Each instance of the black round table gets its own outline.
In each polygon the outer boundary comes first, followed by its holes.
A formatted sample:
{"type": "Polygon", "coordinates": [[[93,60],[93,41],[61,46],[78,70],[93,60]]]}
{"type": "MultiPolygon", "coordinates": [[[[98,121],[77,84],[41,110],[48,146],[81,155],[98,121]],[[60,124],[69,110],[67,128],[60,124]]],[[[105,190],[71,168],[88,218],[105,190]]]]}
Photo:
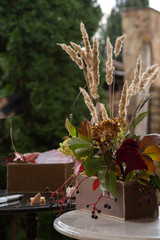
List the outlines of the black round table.
{"type": "MultiPolygon", "coordinates": [[[[50,202],[50,194],[42,194],[42,196],[45,196],[45,202],[40,204],[32,205],[31,206],[30,197],[34,197],[35,193],[23,193],[23,197],[21,199],[5,203],[1,203],[0,206],[0,215],[10,215],[12,216],[11,227],[12,235],[14,235],[15,229],[15,216],[19,214],[23,214],[25,215],[26,235],[26,239],[28,240],[32,240],[36,239],[37,235],[37,214],[39,213],[53,211],[51,212],[56,212],[60,207],[57,201],[51,207],[50,202]]],[[[64,204],[62,210],[62,211],[66,210],[70,210],[75,208],[75,202],[73,199],[72,205],[64,204]]],[[[7,193],[8,192],[4,190],[0,190],[0,197],[5,196],[12,195],[7,193]]],[[[11,238],[14,240],[14,237],[11,238]]],[[[11,193],[14,194],[16,193],[11,193]]]]}

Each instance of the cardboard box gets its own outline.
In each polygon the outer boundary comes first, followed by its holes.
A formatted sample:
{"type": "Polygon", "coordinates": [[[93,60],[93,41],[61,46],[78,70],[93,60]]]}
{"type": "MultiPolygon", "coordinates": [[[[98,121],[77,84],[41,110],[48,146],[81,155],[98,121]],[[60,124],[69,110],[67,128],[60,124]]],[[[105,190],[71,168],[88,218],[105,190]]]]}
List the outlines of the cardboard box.
{"type": "Polygon", "coordinates": [[[46,192],[45,187],[49,187],[51,191],[55,191],[57,189],[62,186],[62,185],[73,173],[73,167],[74,163],[58,164],[19,164],[15,163],[17,164],[11,164],[7,165],[7,188],[8,192],[27,193],[35,192],[34,193],[40,192],[44,193],[46,192]]]}
{"type": "MultiPolygon", "coordinates": [[[[97,203],[96,208],[101,210],[101,214],[120,219],[126,220],[140,218],[157,218],[159,214],[158,207],[158,190],[150,186],[145,186],[141,185],[136,182],[132,181],[128,182],[122,181],[117,181],[117,193],[116,195],[117,201],[113,201],[115,199],[106,192],[103,194],[106,195],[97,202],[97,200],[103,192],[99,186],[95,191],[92,191],[92,186],[95,179],[94,177],[90,177],[85,180],[80,184],[78,188],[79,192],[76,196],[76,209],[81,210],[92,212],[93,208],[93,203],[97,203]],[[108,200],[108,204],[105,196],[109,197],[108,200]],[[92,205],[87,208],[88,204],[92,204],[92,205]],[[145,192],[140,191],[141,188],[145,192]],[[109,205],[109,208],[104,205],[109,205]]],[[[77,178],[77,185],[87,176],[79,175],[77,178]]],[[[97,211],[96,214],[97,216],[97,211]]]]}

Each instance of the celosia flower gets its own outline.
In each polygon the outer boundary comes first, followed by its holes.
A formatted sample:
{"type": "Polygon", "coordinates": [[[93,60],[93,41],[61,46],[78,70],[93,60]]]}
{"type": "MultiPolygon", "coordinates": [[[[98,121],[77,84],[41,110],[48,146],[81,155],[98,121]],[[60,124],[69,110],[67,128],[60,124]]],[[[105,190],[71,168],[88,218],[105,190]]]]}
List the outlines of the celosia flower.
{"type": "Polygon", "coordinates": [[[116,152],[116,159],[117,165],[122,165],[120,164],[124,163],[126,164],[125,175],[126,175],[133,170],[147,170],[147,166],[141,156],[139,152],[139,145],[137,141],[133,139],[126,139],[121,145],[119,149],[116,152]]]}

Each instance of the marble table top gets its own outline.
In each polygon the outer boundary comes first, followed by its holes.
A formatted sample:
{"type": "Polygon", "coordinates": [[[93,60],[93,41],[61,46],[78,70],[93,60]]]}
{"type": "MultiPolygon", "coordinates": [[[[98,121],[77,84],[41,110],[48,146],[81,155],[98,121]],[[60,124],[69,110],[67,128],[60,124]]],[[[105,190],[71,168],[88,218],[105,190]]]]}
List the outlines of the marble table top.
{"type": "Polygon", "coordinates": [[[151,219],[147,219],[128,220],[126,221],[100,215],[97,220],[91,218],[91,213],[89,212],[78,210],[74,210],[63,214],[57,218],[54,222],[54,227],[56,230],[64,235],[77,239],[94,240],[126,240],[124,239],[131,240],[160,240],[160,218],[151,219]]]}

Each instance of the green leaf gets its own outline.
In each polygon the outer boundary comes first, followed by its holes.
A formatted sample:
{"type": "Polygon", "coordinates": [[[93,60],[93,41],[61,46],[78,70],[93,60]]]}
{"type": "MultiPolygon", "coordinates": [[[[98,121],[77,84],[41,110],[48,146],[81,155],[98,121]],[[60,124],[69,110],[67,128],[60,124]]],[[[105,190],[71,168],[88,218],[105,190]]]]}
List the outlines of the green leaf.
{"type": "Polygon", "coordinates": [[[91,147],[86,147],[84,148],[79,148],[75,149],[74,153],[77,159],[79,159],[86,156],[90,155],[91,150],[92,151],[91,147]]]}
{"type": "Polygon", "coordinates": [[[147,111],[148,112],[144,112],[139,115],[138,116],[135,120],[130,126],[129,129],[133,131],[138,124],[146,117],[149,112],[147,111]]]}
{"type": "Polygon", "coordinates": [[[128,174],[127,175],[125,178],[125,181],[132,181],[135,176],[136,172],[134,169],[133,171],[132,171],[128,174]]]}
{"type": "Polygon", "coordinates": [[[148,181],[142,178],[137,178],[136,181],[141,184],[147,186],[148,186],[148,181]]]}
{"type": "Polygon", "coordinates": [[[65,125],[65,127],[68,131],[70,136],[75,137],[76,137],[76,129],[75,128],[71,123],[68,118],[66,118],[65,125]]]}
{"type": "Polygon", "coordinates": [[[103,170],[99,170],[98,173],[98,178],[100,182],[100,183],[103,188],[103,189],[107,190],[106,189],[105,179],[106,169],[101,169],[103,170]]]}
{"type": "Polygon", "coordinates": [[[88,155],[87,159],[83,160],[82,163],[83,161],[83,166],[85,169],[85,171],[88,176],[97,175],[100,169],[104,169],[106,171],[107,166],[102,155],[101,157],[98,156],[91,156],[93,155],[89,156],[88,155]]]}
{"type": "Polygon", "coordinates": [[[68,142],[68,146],[74,150],[78,148],[90,147],[93,145],[91,143],[86,140],[82,139],[78,137],[74,137],[68,142]]]}
{"type": "Polygon", "coordinates": [[[91,152],[93,152],[93,147],[91,143],[84,139],[82,139],[78,137],[76,137],[72,138],[70,141],[69,139],[68,146],[71,149],[75,155],[77,159],[80,159],[81,157],[90,155],[91,152]]]}
{"type": "Polygon", "coordinates": [[[117,179],[116,175],[114,171],[110,169],[107,171],[107,175],[106,173],[106,169],[102,169],[104,170],[100,170],[98,173],[98,178],[101,184],[102,188],[109,192],[115,197],[116,195],[116,191],[117,179]]]}
{"type": "Polygon", "coordinates": [[[131,133],[129,133],[126,135],[126,138],[136,139],[134,140],[139,141],[139,136],[136,135],[131,133]]]}
{"type": "Polygon", "coordinates": [[[116,192],[117,178],[115,172],[113,170],[109,169],[106,175],[106,178],[105,183],[107,191],[111,193],[115,198],[116,196],[116,192]]]}
{"type": "Polygon", "coordinates": [[[158,175],[152,175],[151,177],[151,181],[153,185],[157,188],[158,188],[159,192],[160,190],[160,179],[158,175]]]}
{"type": "Polygon", "coordinates": [[[140,111],[147,101],[148,101],[153,97],[151,96],[155,93],[150,93],[140,101],[136,109],[136,113],[138,113],[140,111]]]}

